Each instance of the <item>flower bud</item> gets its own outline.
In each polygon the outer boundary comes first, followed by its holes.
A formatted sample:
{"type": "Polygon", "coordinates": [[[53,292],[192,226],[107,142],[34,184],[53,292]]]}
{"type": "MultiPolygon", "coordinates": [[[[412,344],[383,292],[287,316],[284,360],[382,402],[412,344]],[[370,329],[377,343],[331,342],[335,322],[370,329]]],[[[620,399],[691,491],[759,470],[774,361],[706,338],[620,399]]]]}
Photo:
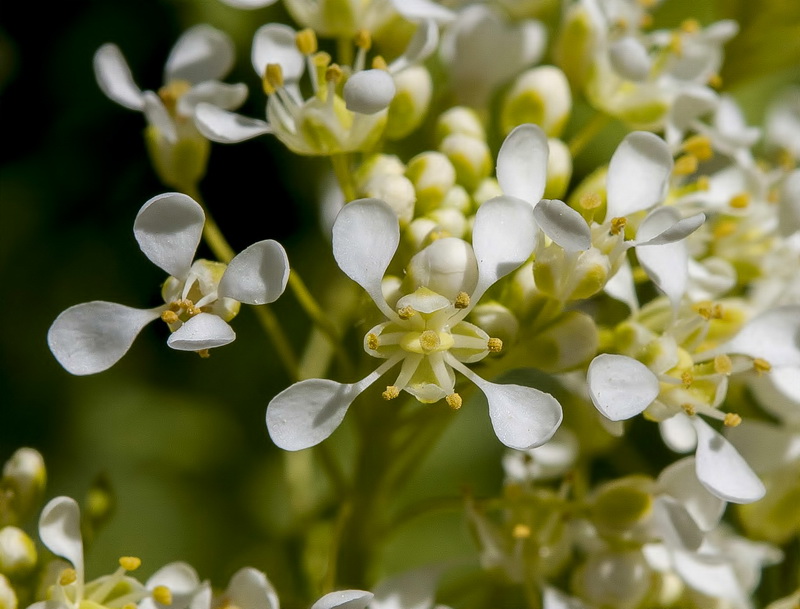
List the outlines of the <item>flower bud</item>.
{"type": "Polygon", "coordinates": [[[508,308],[497,302],[491,302],[476,306],[470,314],[471,321],[491,336],[501,339],[505,345],[510,346],[516,342],[519,329],[519,322],[516,317],[508,308]]]}
{"type": "Polygon", "coordinates": [[[572,174],[573,167],[572,162],[572,156],[567,145],[562,141],[551,137],[548,141],[549,151],[547,169],[547,178],[545,192],[543,198],[548,199],[562,199],[567,190],[572,174]]]}
{"type": "Polygon", "coordinates": [[[618,609],[632,609],[638,606],[649,591],[651,571],[640,551],[608,551],[591,555],[585,564],[578,568],[573,575],[573,584],[582,598],[586,599],[592,606],[611,607],[618,609]]]}
{"type": "Polygon", "coordinates": [[[563,302],[588,298],[602,290],[610,274],[610,264],[608,258],[594,247],[577,255],[577,260],[573,260],[573,255],[566,252],[558,245],[552,243],[537,251],[534,266],[534,275],[537,287],[543,292],[563,302]]]}
{"type": "Polygon", "coordinates": [[[0,509],[0,525],[6,522],[20,522],[24,520],[35,511],[43,495],[46,483],[46,470],[43,458],[37,450],[25,447],[17,450],[4,465],[2,482],[0,488],[6,496],[11,496],[12,500],[8,505],[9,513],[5,514],[0,509]]]}
{"type": "Polygon", "coordinates": [[[429,218],[435,221],[440,231],[451,237],[464,238],[469,228],[468,222],[465,216],[458,209],[450,207],[442,207],[428,214],[429,218]]]}
{"type": "Polygon", "coordinates": [[[596,48],[597,32],[597,25],[583,3],[575,3],[568,8],[555,44],[554,55],[558,64],[576,90],[583,87],[593,65],[596,48]]]}
{"type": "Polygon", "coordinates": [[[597,352],[599,341],[598,331],[595,322],[587,315],[577,311],[568,311],[560,316],[553,322],[547,326],[545,330],[531,339],[530,344],[530,351],[527,355],[527,364],[550,373],[561,372],[572,369],[589,361],[597,352]]]}
{"type": "Polygon", "coordinates": [[[475,190],[483,180],[489,176],[493,167],[493,159],[488,146],[484,140],[467,135],[456,133],[446,136],[438,149],[447,156],[456,170],[457,182],[469,191],[475,190]]]}
{"type": "Polygon", "coordinates": [[[441,204],[441,209],[450,208],[458,210],[464,215],[471,213],[472,209],[472,201],[470,196],[464,188],[458,184],[451,188],[448,192],[441,204]]]}
{"type": "Polygon", "coordinates": [[[456,182],[456,171],[451,162],[445,155],[439,152],[428,151],[417,155],[410,160],[407,167],[406,175],[414,185],[417,196],[417,213],[423,215],[439,206],[448,192],[456,182]]]}
{"type": "Polygon", "coordinates": [[[427,114],[432,96],[433,86],[430,74],[424,66],[411,66],[394,75],[396,93],[389,107],[388,118],[385,133],[387,138],[395,140],[403,138],[419,127],[427,114]]]}
{"type": "Polygon", "coordinates": [[[24,531],[14,526],[6,526],[0,530],[0,573],[11,578],[23,577],[32,571],[37,561],[37,554],[34,542],[24,531]]]}
{"type": "Polygon", "coordinates": [[[540,66],[521,73],[503,99],[500,114],[501,131],[506,135],[517,126],[526,123],[538,124],[549,137],[559,137],[563,131],[571,113],[572,100],[569,84],[563,71],[555,66],[540,66]]]}
{"type": "Polygon", "coordinates": [[[618,479],[601,485],[596,492],[590,508],[590,518],[601,534],[620,535],[631,530],[651,516],[653,504],[653,480],[644,476],[637,475],[618,479]]]}
{"type": "Polygon", "coordinates": [[[486,141],[486,133],[478,115],[473,109],[465,106],[455,106],[442,113],[437,121],[435,132],[435,138],[438,146],[447,136],[454,134],[462,134],[486,141]]]}
{"type": "Polygon", "coordinates": [[[405,232],[405,236],[409,240],[411,247],[415,250],[420,250],[432,241],[429,237],[438,227],[438,224],[432,219],[428,217],[416,218],[410,223],[405,232]]]}
{"type": "Polygon", "coordinates": [[[0,609],[17,609],[18,605],[18,601],[14,589],[8,580],[4,575],[0,574],[0,609]]]}
{"type": "Polygon", "coordinates": [[[145,141],[152,164],[160,181],[165,185],[182,190],[195,185],[202,179],[206,171],[210,150],[210,142],[196,131],[193,126],[183,129],[177,141],[171,142],[152,124],[145,129],[145,141]]]}
{"type": "Polygon", "coordinates": [[[416,254],[411,260],[407,268],[407,277],[414,289],[421,287],[425,287],[451,300],[455,299],[459,292],[472,293],[477,285],[477,261],[471,246],[463,240],[455,238],[443,238],[435,241],[416,254]]]}
{"type": "Polygon", "coordinates": [[[409,179],[402,175],[384,174],[368,181],[360,190],[364,196],[380,199],[387,203],[397,214],[401,227],[405,227],[413,219],[416,195],[413,185],[409,179]]]}
{"type": "Polygon", "coordinates": [[[495,197],[500,196],[503,194],[502,190],[495,178],[485,178],[472,193],[472,196],[476,204],[479,205],[495,197]]]}

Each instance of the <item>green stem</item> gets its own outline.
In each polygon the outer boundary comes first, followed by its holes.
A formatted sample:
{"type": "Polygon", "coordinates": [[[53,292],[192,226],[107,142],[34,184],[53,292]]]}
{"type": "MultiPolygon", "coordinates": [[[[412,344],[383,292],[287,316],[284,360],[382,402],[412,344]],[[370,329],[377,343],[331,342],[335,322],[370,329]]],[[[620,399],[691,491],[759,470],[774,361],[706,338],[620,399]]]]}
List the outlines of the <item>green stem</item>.
{"type": "Polygon", "coordinates": [[[353,42],[352,38],[345,36],[336,39],[337,47],[337,52],[336,63],[343,66],[351,66],[353,62],[353,42]]]}
{"type": "Polygon", "coordinates": [[[330,158],[337,180],[346,202],[356,199],[356,192],[352,177],[349,161],[349,154],[333,154],[330,158]]]}
{"type": "Polygon", "coordinates": [[[606,126],[610,120],[609,116],[601,112],[597,112],[569,141],[568,146],[570,152],[573,158],[577,156],[586,146],[606,126]]]}

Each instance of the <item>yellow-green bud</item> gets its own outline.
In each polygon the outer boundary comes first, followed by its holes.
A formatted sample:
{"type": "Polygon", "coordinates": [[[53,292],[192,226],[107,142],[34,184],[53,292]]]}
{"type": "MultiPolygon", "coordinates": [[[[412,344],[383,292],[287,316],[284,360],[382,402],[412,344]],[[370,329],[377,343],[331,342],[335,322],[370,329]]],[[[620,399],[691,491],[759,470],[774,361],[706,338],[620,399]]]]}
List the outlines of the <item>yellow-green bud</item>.
{"type": "Polygon", "coordinates": [[[397,214],[401,227],[405,226],[413,219],[416,195],[413,185],[409,179],[402,175],[388,175],[378,176],[369,181],[361,190],[365,196],[380,199],[387,203],[397,214]]]}
{"type": "Polygon", "coordinates": [[[4,464],[0,486],[3,496],[0,500],[0,526],[7,523],[20,522],[24,520],[36,510],[43,496],[47,478],[44,459],[36,449],[24,447],[17,450],[4,464]]]}
{"type": "Polygon", "coordinates": [[[472,196],[475,202],[478,206],[495,197],[503,194],[502,190],[499,185],[496,179],[490,177],[482,181],[472,193],[472,196]]]}
{"type": "Polygon", "coordinates": [[[410,160],[407,167],[406,174],[415,187],[417,198],[417,214],[426,214],[439,206],[448,192],[454,185],[456,181],[456,171],[449,159],[441,152],[428,151],[417,155],[410,160]]]}
{"type": "Polygon", "coordinates": [[[476,306],[470,314],[470,320],[491,336],[498,338],[503,341],[504,346],[508,347],[515,343],[519,332],[519,322],[516,317],[508,308],[497,302],[491,302],[476,306]]]}
{"type": "Polygon", "coordinates": [[[596,323],[587,315],[577,311],[565,312],[553,322],[547,326],[545,330],[531,339],[530,344],[530,350],[526,364],[550,373],[562,372],[585,364],[597,353],[599,342],[599,337],[596,323]]]}
{"type": "Polygon", "coordinates": [[[483,140],[464,134],[455,133],[445,137],[438,149],[447,156],[456,170],[457,182],[469,191],[475,190],[483,180],[489,176],[493,168],[493,159],[487,143],[483,140]]]}
{"type": "Polygon", "coordinates": [[[17,609],[18,605],[18,600],[14,589],[7,578],[0,573],[0,609],[17,609]]]}
{"type": "Polygon", "coordinates": [[[577,261],[573,262],[571,257],[560,247],[555,244],[551,244],[536,252],[534,268],[534,275],[536,284],[541,291],[563,302],[586,299],[600,291],[607,281],[610,271],[610,264],[607,257],[595,248],[579,253],[577,261]]]}
{"type": "Polygon", "coordinates": [[[567,190],[572,174],[573,167],[572,160],[572,156],[567,145],[563,141],[553,138],[548,139],[549,151],[547,169],[547,178],[544,198],[549,199],[562,199],[567,190]]]}
{"type": "Polygon", "coordinates": [[[435,139],[438,145],[448,136],[454,134],[468,135],[477,139],[486,140],[486,134],[482,123],[477,113],[471,108],[464,106],[455,106],[442,113],[437,121],[435,132],[435,139]]]}
{"type": "Polygon", "coordinates": [[[472,210],[472,201],[470,196],[464,188],[458,184],[449,190],[441,204],[440,208],[451,208],[456,209],[465,215],[469,214],[472,210]]]}
{"type": "Polygon", "coordinates": [[[579,90],[583,87],[592,67],[595,53],[597,35],[595,31],[596,27],[589,13],[583,4],[575,3],[567,11],[559,32],[559,36],[555,43],[554,54],[557,62],[575,89],[579,90]]]}
{"type": "Polygon", "coordinates": [[[23,577],[32,571],[37,561],[37,552],[33,540],[22,530],[14,526],[6,526],[0,530],[0,573],[12,578],[23,577]]]}
{"type": "Polygon", "coordinates": [[[167,186],[183,189],[198,183],[205,174],[210,151],[210,142],[193,129],[183,129],[179,137],[175,142],[170,142],[155,126],[151,125],[145,129],[145,141],[152,164],[161,182],[167,186]]]}
{"type": "Polygon", "coordinates": [[[641,523],[651,515],[653,500],[653,480],[645,476],[637,475],[619,479],[602,485],[597,489],[590,510],[590,518],[601,533],[624,533],[641,523]]]}
{"type": "Polygon", "coordinates": [[[387,122],[385,133],[386,137],[393,140],[400,139],[414,131],[422,122],[427,114],[430,104],[433,88],[431,76],[427,69],[422,66],[411,66],[394,75],[396,93],[389,106],[387,122]]]}
{"type": "Polygon", "coordinates": [[[502,103],[500,117],[501,130],[505,136],[517,126],[526,123],[533,123],[539,125],[549,137],[559,137],[563,131],[571,113],[572,99],[569,84],[563,71],[555,66],[541,66],[523,72],[515,81],[504,97],[502,103]]]}
{"type": "Polygon", "coordinates": [[[413,220],[408,226],[405,232],[405,236],[409,240],[411,247],[415,250],[420,250],[431,241],[430,236],[435,233],[439,226],[435,221],[427,217],[421,217],[413,220]]]}
{"type": "Polygon", "coordinates": [[[435,222],[439,228],[447,233],[447,236],[462,238],[466,235],[468,224],[464,214],[455,208],[449,207],[442,207],[433,211],[427,216],[435,222]]]}

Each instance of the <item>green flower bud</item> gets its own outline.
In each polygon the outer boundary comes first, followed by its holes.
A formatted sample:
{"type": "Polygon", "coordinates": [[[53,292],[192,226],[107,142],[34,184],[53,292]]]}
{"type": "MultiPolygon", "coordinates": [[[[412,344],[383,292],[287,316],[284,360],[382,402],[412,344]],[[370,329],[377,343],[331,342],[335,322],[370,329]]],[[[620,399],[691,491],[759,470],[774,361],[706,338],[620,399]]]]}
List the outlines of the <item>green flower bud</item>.
{"type": "Polygon", "coordinates": [[[487,201],[495,197],[503,194],[502,190],[495,178],[490,177],[483,180],[472,193],[472,196],[475,202],[478,206],[487,201]]]}
{"type": "Polygon", "coordinates": [[[196,184],[202,179],[205,174],[210,150],[210,142],[199,134],[194,128],[181,130],[181,137],[174,142],[170,142],[156,127],[151,125],[145,129],[145,141],[152,164],[161,182],[168,186],[183,190],[196,184]]]}
{"type": "Polygon", "coordinates": [[[408,226],[405,232],[405,235],[414,250],[420,250],[432,241],[431,236],[439,227],[437,223],[432,219],[428,217],[421,217],[413,220],[408,226]]]}
{"type": "Polygon", "coordinates": [[[441,208],[451,208],[456,209],[465,215],[466,215],[472,212],[472,200],[470,196],[464,188],[458,184],[451,188],[448,192],[441,204],[441,208]]]}
{"type": "Polygon", "coordinates": [[[22,530],[14,526],[6,526],[0,530],[0,573],[12,578],[23,577],[32,571],[37,561],[37,552],[33,540],[22,530]]]}
{"type": "Polygon", "coordinates": [[[454,134],[460,134],[469,136],[486,141],[486,134],[482,123],[477,113],[471,108],[463,106],[455,106],[442,113],[437,122],[435,130],[435,138],[438,146],[447,136],[454,134]]]}
{"type": "Polygon", "coordinates": [[[593,64],[597,37],[592,19],[585,7],[579,3],[575,3],[568,9],[560,30],[560,34],[555,44],[554,55],[558,64],[577,91],[583,87],[593,64]]]}
{"type": "Polygon", "coordinates": [[[14,589],[6,577],[0,574],[0,609],[17,609],[18,605],[18,601],[14,589]]]}
{"type": "Polygon", "coordinates": [[[36,449],[26,447],[18,449],[3,466],[3,477],[0,483],[0,526],[5,524],[22,522],[30,516],[37,508],[43,496],[46,483],[46,470],[43,457],[36,449]]]}
{"type": "Polygon", "coordinates": [[[406,174],[415,187],[417,198],[417,213],[423,215],[439,207],[448,192],[456,182],[456,171],[451,162],[445,155],[439,152],[428,151],[417,155],[410,160],[407,167],[406,174]]]}
{"type": "Polygon", "coordinates": [[[597,352],[599,341],[597,327],[593,320],[585,314],[577,311],[569,311],[560,316],[542,332],[531,338],[526,353],[526,364],[550,373],[561,372],[572,369],[589,361],[597,352]]]}
{"type": "Polygon", "coordinates": [[[470,314],[470,320],[491,336],[501,339],[505,346],[510,346],[516,342],[519,331],[519,322],[514,314],[505,306],[497,302],[491,302],[476,306],[470,314]]]}
{"type": "Polygon", "coordinates": [[[600,486],[596,491],[590,509],[590,518],[601,533],[614,534],[621,534],[629,531],[650,517],[653,504],[653,480],[646,476],[634,475],[609,482],[600,486]]]}
{"type": "Polygon", "coordinates": [[[421,124],[428,112],[432,95],[433,86],[430,74],[424,66],[411,66],[394,75],[396,93],[389,107],[385,134],[388,139],[400,139],[406,136],[416,129],[421,124]]]}
{"type": "Polygon", "coordinates": [[[565,73],[555,66],[542,66],[528,70],[520,75],[503,98],[500,114],[501,131],[506,135],[517,126],[526,123],[538,124],[549,137],[559,137],[563,131],[571,113],[572,101],[570,89],[565,73]]]}
{"type": "Polygon", "coordinates": [[[545,191],[543,198],[550,199],[562,199],[567,190],[572,174],[573,167],[572,160],[572,156],[567,145],[562,140],[551,138],[548,140],[549,150],[547,172],[547,179],[545,191]]]}
{"type": "MultiPolygon", "coordinates": [[[[450,207],[443,207],[428,214],[428,217],[434,221],[439,229],[451,237],[464,238],[468,229],[468,223],[464,215],[457,209],[450,207]]],[[[439,236],[445,236],[444,234],[439,236]]]]}
{"type": "Polygon", "coordinates": [[[469,191],[475,190],[485,178],[489,176],[493,168],[493,159],[488,146],[484,140],[467,135],[457,133],[446,136],[438,149],[447,156],[456,170],[457,182],[469,191]]]}

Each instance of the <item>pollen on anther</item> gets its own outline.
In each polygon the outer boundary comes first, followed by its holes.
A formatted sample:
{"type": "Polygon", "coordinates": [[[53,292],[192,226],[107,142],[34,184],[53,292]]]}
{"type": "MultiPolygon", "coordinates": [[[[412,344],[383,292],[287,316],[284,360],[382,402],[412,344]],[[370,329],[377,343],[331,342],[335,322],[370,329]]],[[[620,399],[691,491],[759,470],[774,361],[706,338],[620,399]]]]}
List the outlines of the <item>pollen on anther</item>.
{"type": "Polygon", "coordinates": [[[168,324],[173,324],[179,321],[179,317],[176,312],[171,310],[167,310],[162,312],[161,316],[161,320],[168,324]]]}
{"type": "Polygon", "coordinates": [[[304,55],[311,55],[317,52],[318,48],[318,41],[314,30],[309,27],[298,32],[295,37],[295,43],[299,51],[304,55]]]}
{"type": "Polygon", "coordinates": [[[210,357],[210,353],[209,349],[202,349],[197,351],[197,353],[201,358],[206,359],[210,357]]]}
{"type": "Polygon", "coordinates": [[[467,308],[470,304],[470,296],[466,292],[460,291],[456,296],[454,303],[454,307],[457,309],[463,309],[467,308]]]}
{"type": "Polygon", "coordinates": [[[406,306],[401,308],[397,312],[399,317],[404,320],[410,319],[412,317],[417,313],[411,306],[406,306]]]}
{"type": "Polygon", "coordinates": [[[513,528],[512,533],[512,537],[515,539],[526,539],[530,537],[532,532],[529,526],[521,523],[517,523],[513,528]]]}
{"type": "Polygon", "coordinates": [[[356,33],[355,37],[354,42],[357,47],[365,50],[366,51],[370,50],[372,45],[372,41],[371,36],[369,31],[365,29],[359,29],[356,33]]]}
{"type": "Polygon", "coordinates": [[[161,604],[166,605],[171,605],[173,600],[172,595],[170,589],[163,585],[159,585],[154,588],[152,592],[152,596],[155,601],[161,604]]]}
{"type": "Polygon", "coordinates": [[[263,89],[267,95],[271,95],[279,89],[283,87],[284,82],[282,68],[280,64],[270,63],[272,64],[267,64],[262,81],[263,89]]]}
{"type": "Polygon", "coordinates": [[[757,373],[761,374],[763,373],[770,372],[772,368],[771,364],[767,361],[761,358],[754,358],[753,366],[757,373]]]}
{"type": "Polygon", "coordinates": [[[383,399],[388,401],[397,398],[399,395],[400,391],[398,387],[393,385],[389,385],[386,389],[381,395],[383,399]]]}
{"type": "Polygon", "coordinates": [[[686,371],[681,374],[681,380],[684,385],[688,387],[692,384],[694,380],[693,376],[690,371],[686,371]]]}
{"type": "Polygon", "coordinates": [[[702,135],[695,135],[688,138],[683,142],[682,147],[684,151],[692,155],[701,161],[705,161],[711,159],[713,155],[713,148],[709,137],[702,135]]]}
{"type": "Polygon", "coordinates": [[[746,192],[741,192],[731,198],[729,202],[730,207],[737,209],[743,209],[749,206],[751,196],[746,192]]]}
{"type": "Polygon", "coordinates": [[[741,424],[742,420],[741,416],[735,413],[726,413],[723,422],[726,427],[735,427],[741,424]]]}
{"type": "Polygon", "coordinates": [[[325,80],[328,82],[338,83],[343,77],[343,72],[341,68],[338,64],[332,64],[326,69],[325,76],[325,80]]]}
{"type": "Polygon", "coordinates": [[[681,407],[686,414],[690,416],[692,416],[696,414],[696,410],[694,406],[692,404],[686,403],[681,405],[681,407]]]}
{"type": "Polygon", "coordinates": [[[142,562],[140,558],[131,556],[124,556],[119,558],[119,565],[127,571],[133,571],[138,569],[142,562]]]}
{"type": "Polygon", "coordinates": [[[493,353],[497,353],[501,351],[503,347],[503,342],[500,338],[492,337],[488,339],[487,346],[488,350],[493,353]]]}
{"type": "Polygon", "coordinates": [[[77,574],[75,570],[71,568],[67,568],[62,571],[59,578],[59,584],[64,587],[73,583],[77,580],[77,574]]]}
{"type": "Polygon", "coordinates": [[[732,364],[731,360],[729,356],[725,354],[719,354],[714,359],[714,370],[719,374],[727,375],[731,374],[732,370],[732,364]]]}
{"type": "Polygon", "coordinates": [[[378,349],[379,345],[379,339],[377,335],[373,333],[369,333],[366,338],[366,343],[368,348],[373,351],[378,349]]]}
{"type": "Polygon", "coordinates": [[[721,76],[718,74],[713,74],[708,77],[707,84],[711,87],[715,89],[721,89],[723,82],[721,76]]]}
{"type": "Polygon", "coordinates": [[[700,30],[700,24],[696,19],[690,18],[682,22],[680,27],[684,32],[689,33],[694,33],[700,30]]]}
{"type": "Polygon", "coordinates": [[[461,397],[458,393],[454,393],[446,396],[445,400],[447,404],[451,409],[456,410],[460,409],[462,407],[463,401],[461,397]]]}
{"type": "Polygon", "coordinates": [[[624,229],[627,223],[627,219],[624,217],[616,217],[612,218],[610,231],[612,235],[617,235],[621,233],[624,229]]]}
{"type": "Polygon", "coordinates": [[[686,154],[676,159],[675,164],[673,169],[673,173],[680,176],[685,175],[689,175],[695,172],[698,167],[698,158],[692,154],[686,154]]]}
{"type": "Polygon", "coordinates": [[[382,56],[379,55],[372,58],[372,68],[375,69],[388,70],[388,65],[386,61],[382,56]]]}

